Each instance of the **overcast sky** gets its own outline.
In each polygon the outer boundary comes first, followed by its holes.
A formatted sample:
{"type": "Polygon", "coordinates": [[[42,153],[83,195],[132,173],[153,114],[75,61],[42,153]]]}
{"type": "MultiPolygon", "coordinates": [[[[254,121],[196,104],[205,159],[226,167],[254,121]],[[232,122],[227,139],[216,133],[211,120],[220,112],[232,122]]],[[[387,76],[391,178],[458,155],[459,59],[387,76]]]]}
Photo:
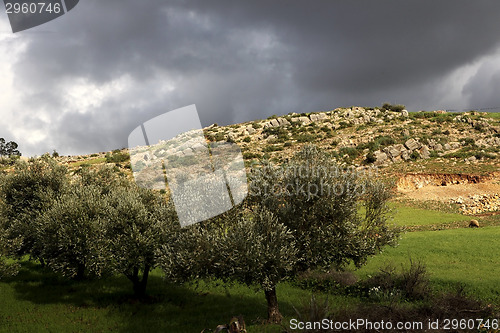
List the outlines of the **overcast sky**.
{"type": "Polygon", "coordinates": [[[18,142],[23,156],[40,155],[54,149],[65,155],[97,152],[126,147],[128,134],[141,123],[166,112],[196,103],[203,127],[212,123],[227,124],[263,118],[276,114],[330,110],[340,106],[377,106],[385,102],[405,104],[409,110],[461,109],[495,107],[500,105],[500,1],[412,1],[254,0],[242,1],[197,0],[82,0],[73,10],[58,19],[29,30],[13,34],[3,5],[0,14],[0,137],[18,142]]]}

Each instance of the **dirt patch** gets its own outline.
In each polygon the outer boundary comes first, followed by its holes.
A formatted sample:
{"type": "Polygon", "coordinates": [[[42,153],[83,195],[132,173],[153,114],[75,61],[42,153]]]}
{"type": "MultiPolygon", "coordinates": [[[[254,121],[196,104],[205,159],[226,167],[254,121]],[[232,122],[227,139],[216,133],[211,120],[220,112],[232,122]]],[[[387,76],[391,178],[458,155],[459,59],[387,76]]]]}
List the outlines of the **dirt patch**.
{"type": "Polygon", "coordinates": [[[424,201],[430,200],[443,202],[460,204],[460,210],[467,215],[474,215],[486,212],[497,211],[499,206],[500,182],[500,173],[493,173],[485,176],[465,174],[409,174],[401,176],[397,183],[398,191],[403,194],[407,198],[415,200],[424,201]]]}
{"type": "Polygon", "coordinates": [[[456,174],[419,174],[413,173],[400,176],[397,183],[398,191],[405,193],[406,192],[410,192],[430,185],[433,186],[443,187],[451,185],[468,184],[476,184],[488,182],[494,178],[494,174],[486,175],[456,174]]]}

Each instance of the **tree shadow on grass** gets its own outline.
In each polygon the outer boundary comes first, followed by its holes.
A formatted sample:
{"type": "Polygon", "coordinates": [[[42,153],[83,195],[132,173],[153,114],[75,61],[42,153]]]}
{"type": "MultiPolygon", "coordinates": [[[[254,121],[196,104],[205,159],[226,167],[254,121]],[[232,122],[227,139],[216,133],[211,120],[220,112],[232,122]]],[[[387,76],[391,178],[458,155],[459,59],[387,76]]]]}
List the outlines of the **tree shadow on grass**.
{"type": "MultiPolygon", "coordinates": [[[[55,316],[76,316],[86,325],[76,322],[68,331],[162,332],[198,333],[205,328],[213,329],[219,324],[227,323],[233,315],[243,315],[247,324],[260,323],[266,315],[266,303],[262,292],[255,292],[246,286],[234,285],[226,287],[212,283],[202,283],[197,288],[193,284],[177,285],[168,283],[156,272],[150,276],[147,291],[148,297],[141,300],[134,299],[132,295],[132,285],[125,277],[115,276],[97,280],[75,281],[64,278],[34,262],[24,261],[18,276],[1,281],[14,289],[16,300],[29,301],[39,306],[55,308],[55,316]]],[[[60,331],[57,323],[52,322],[47,318],[46,327],[60,331]]],[[[292,305],[284,303],[281,308],[291,309],[292,305]]],[[[273,328],[270,332],[278,332],[273,328]]]]}

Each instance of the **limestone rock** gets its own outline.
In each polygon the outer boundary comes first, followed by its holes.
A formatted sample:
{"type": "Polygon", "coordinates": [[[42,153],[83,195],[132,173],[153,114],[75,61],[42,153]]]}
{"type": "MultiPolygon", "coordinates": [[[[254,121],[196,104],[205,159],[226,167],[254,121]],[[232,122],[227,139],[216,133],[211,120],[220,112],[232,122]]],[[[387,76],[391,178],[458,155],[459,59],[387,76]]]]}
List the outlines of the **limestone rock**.
{"type": "Polygon", "coordinates": [[[412,138],[411,138],[405,142],[405,147],[411,151],[418,149],[422,146],[421,145],[419,142],[412,138]]]}

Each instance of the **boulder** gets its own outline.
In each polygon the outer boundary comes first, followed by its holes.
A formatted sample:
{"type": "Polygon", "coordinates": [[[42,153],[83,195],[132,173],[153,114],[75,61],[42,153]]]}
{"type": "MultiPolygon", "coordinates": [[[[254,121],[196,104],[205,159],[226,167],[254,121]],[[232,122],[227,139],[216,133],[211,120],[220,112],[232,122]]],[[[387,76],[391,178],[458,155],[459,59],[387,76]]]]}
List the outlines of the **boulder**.
{"type": "Polygon", "coordinates": [[[418,149],[422,146],[421,145],[419,142],[412,138],[411,138],[405,142],[405,147],[411,151],[418,149]]]}
{"type": "Polygon", "coordinates": [[[420,155],[422,159],[426,159],[430,157],[430,152],[427,146],[424,145],[418,150],[420,155]]]}
{"type": "Polygon", "coordinates": [[[270,122],[270,123],[272,127],[276,127],[280,126],[280,125],[277,119],[272,119],[270,122]]]}
{"type": "Polygon", "coordinates": [[[376,151],[374,154],[374,155],[376,159],[374,163],[376,164],[374,165],[379,165],[385,163],[387,161],[388,157],[386,153],[380,151],[376,151]]]}
{"type": "Polygon", "coordinates": [[[289,125],[290,125],[290,123],[287,119],[283,118],[278,118],[277,120],[280,126],[289,125]]]}
{"type": "Polygon", "coordinates": [[[303,117],[300,117],[298,118],[301,123],[302,121],[302,124],[306,124],[304,125],[311,123],[311,119],[310,121],[309,117],[301,116],[303,117]]]}

